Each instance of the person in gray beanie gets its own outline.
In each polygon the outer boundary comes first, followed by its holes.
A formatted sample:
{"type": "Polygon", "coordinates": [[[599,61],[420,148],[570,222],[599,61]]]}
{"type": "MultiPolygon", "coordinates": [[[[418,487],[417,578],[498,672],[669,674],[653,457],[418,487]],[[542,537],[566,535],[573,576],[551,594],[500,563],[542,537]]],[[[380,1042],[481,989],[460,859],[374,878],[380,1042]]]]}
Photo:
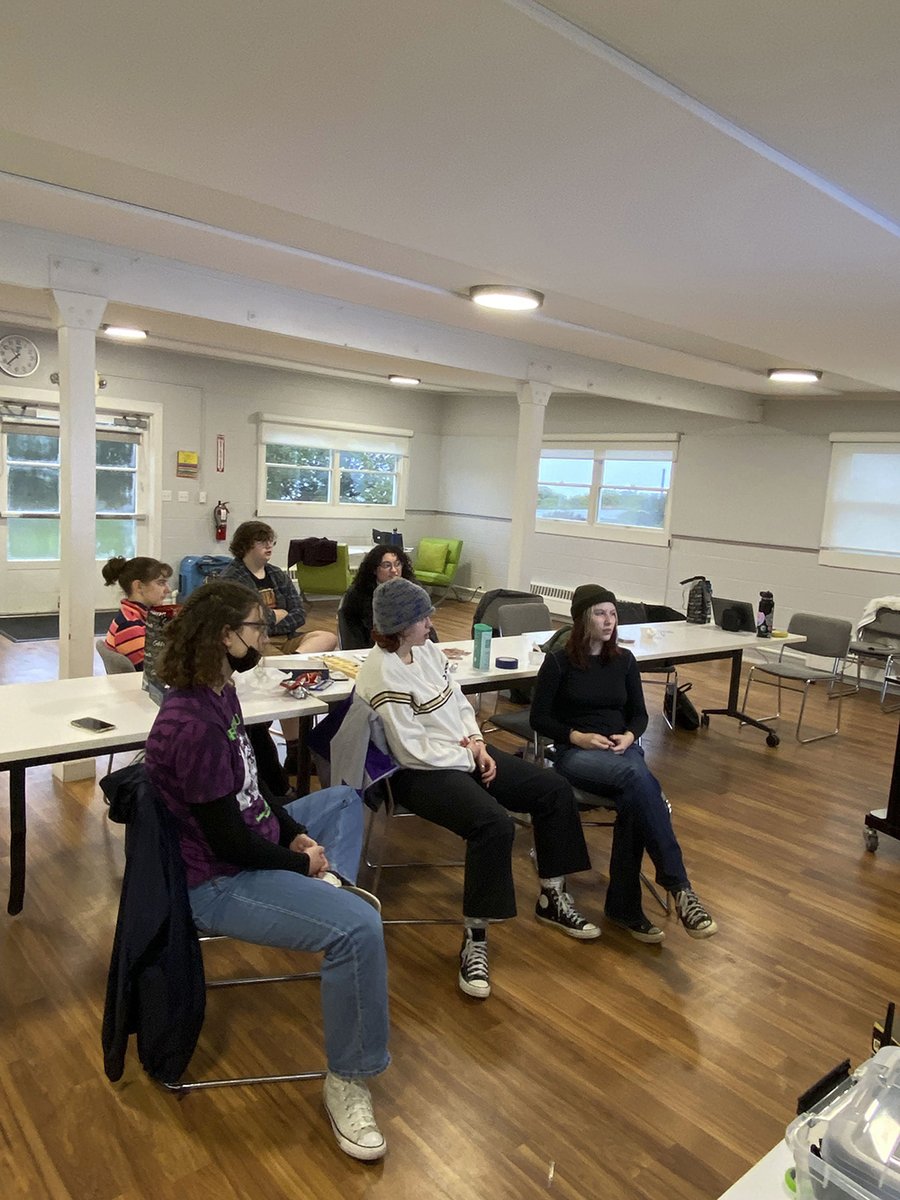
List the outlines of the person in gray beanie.
{"type": "Polygon", "coordinates": [[[434,613],[434,607],[426,590],[412,581],[399,577],[390,580],[378,585],[373,595],[373,617],[374,627],[383,635],[395,634],[434,613]]]}
{"type": "Polygon", "coordinates": [[[535,686],[530,717],[532,728],[555,744],[554,769],[574,786],[602,798],[616,808],[605,910],[608,920],[625,928],[637,941],[660,943],[666,934],[643,913],[640,871],[645,850],[655,866],[657,883],[672,894],[675,910],[688,935],[698,939],[716,934],[718,926],[692,889],[671,820],[671,811],[658,781],[647,766],[639,739],[649,725],[639,670],[633,653],[618,644],[616,598],[612,592],[595,583],[576,587],[571,604],[573,627],[565,647],[547,652],[535,686]]]}
{"type": "Polygon", "coordinates": [[[450,673],[450,664],[438,646],[428,640],[433,609],[429,595],[410,580],[394,579],[379,585],[373,594],[374,646],[357,675],[356,694],[373,708],[381,720],[390,752],[401,768],[390,779],[395,802],[458,835],[467,842],[463,902],[464,931],[457,982],[464,994],[484,1000],[491,993],[487,947],[487,923],[517,915],[511,858],[515,826],[508,810],[531,813],[540,890],[535,910],[536,919],[578,940],[597,939],[601,930],[577,911],[566,884],[566,875],[591,869],[574,795],[568,783],[559,776],[485,744],[473,709],[450,673]]]}

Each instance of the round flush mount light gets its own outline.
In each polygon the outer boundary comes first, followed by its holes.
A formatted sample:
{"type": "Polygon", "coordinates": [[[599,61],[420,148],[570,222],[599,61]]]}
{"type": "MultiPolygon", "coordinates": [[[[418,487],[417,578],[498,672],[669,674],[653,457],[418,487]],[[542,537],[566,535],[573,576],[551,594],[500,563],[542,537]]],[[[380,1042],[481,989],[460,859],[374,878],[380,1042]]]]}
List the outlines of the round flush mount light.
{"type": "Polygon", "coordinates": [[[533,289],[495,284],[483,284],[470,287],[469,292],[470,299],[481,306],[499,310],[519,312],[538,309],[543,304],[544,294],[533,289]]]}
{"type": "Polygon", "coordinates": [[[392,374],[387,377],[390,383],[397,386],[410,387],[418,386],[421,382],[421,378],[397,374],[392,374]]]}
{"type": "Polygon", "coordinates": [[[148,336],[148,331],[140,329],[109,324],[102,324],[100,327],[102,332],[107,336],[116,339],[126,341],[138,341],[145,340],[148,336]]]}
{"type": "Polygon", "coordinates": [[[773,382],[794,383],[818,383],[822,378],[823,371],[801,368],[770,368],[767,373],[768,379],[773,382]]]}

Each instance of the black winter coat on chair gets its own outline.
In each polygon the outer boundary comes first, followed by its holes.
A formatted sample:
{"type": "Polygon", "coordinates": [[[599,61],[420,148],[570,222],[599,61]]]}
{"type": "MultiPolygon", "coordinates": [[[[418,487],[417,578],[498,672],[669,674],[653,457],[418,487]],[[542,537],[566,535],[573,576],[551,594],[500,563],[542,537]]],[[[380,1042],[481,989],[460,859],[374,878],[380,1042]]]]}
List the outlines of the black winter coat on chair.
{"type": "Polygon", "coordinates": [[[139,1059],[147,1073],[164,1083],[177,1083],[189,1064],[203,1024],[205,1008],[205,981],[198,935],[193,922],[175,819],[167,810],[146,775],[143,764],[133,764],[106,777],[100,784],[110,803],[109,818],[126,826],[126,862],[108,979],[102,1034],[105,1073],[113,1083],[122,1076],[129,1035],[136,1032],[139,1059]]]}

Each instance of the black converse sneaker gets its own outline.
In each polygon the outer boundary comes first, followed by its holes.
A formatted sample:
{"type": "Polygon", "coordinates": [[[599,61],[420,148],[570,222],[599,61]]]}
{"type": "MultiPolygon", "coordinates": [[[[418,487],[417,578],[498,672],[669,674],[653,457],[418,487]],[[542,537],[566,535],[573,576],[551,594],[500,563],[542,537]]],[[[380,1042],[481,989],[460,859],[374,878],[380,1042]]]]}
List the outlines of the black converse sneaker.
{"type": "Polygon", "coordinates": [[[476,940],[472,935],[471,931],[467,930],[464,935],[460,956],[460,963],[458,979],[458,985],[464,993],[475,998],[486,999],[490,994],[491,990],[489,974],[487,944],[486,937],[476,940]]]}
{"type": "Polygon", "coordinates": [[[649,944],[657,944],[663,941],[666,933],[660,928],[652,923],[643,913],[637,921],[630,922],[610,916],[607,912],[606,919],[625,929],[638,941],[649,944]]]}
{"type": "Polygon", "coordinates": [[[673,893],[673,899],[677,915],[689,936],[699,939],[711,936],[717,932],[719,927],[700,901],[693,889],[689,887],[673,893]]]}
{"type": "Polygon", "coordinates": [[[597,925],[586,920],[574,907],[571,896],[562,888],[552,887],[542,887],[535,909],[536,918],[542,922],[555,926],[571,937],[582,940],[590,940],[600,937],[601,931],[597,925]]]}

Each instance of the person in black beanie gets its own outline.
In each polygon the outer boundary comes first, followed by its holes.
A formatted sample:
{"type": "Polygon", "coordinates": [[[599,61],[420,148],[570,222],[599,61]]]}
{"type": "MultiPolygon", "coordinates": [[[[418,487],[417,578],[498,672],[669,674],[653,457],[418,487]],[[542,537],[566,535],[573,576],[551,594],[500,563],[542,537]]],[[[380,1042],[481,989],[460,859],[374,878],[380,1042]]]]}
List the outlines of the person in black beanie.
{"type": "Polygon", "coordinates": [[[576,587],[571,606],[574,627],[564,648],[547,653],[536,682],[531,711],[531,727],[557,744],[556,770],[573,785],[613,801],[616,811],[605,912],[608,919],[628,929],[641,942],[658,943],[666,935],[644,915],[641,900],[640,870],[645,849],[656,868],[656,882],[672,894],[677,915],[690,937],[705,938],[717,932],[717,925],[691,887],[671,820],[670,809],[658,782],[647,766],[638,740],[647,728],[648,720],[637,662],[631,652],[618,644],[616,598],[611,591],[595,583],[576,587]]]}
{"type": "Polygon", "coordinates": [[[472,707],[453,678],[447,658],[428,638],[433,607],[427,591],[409,580],[397,577],[376,587],[373,598],[374,645],[357,675],[356,693],[381,719],[387,744],[400,769],[390,779],[395,801],[414,813],[455,833],[466,841],[463,916],[464,929],[457,984],[466,995],[483,1000],[490,995],[487,924],[517,915],[511,856],[515,827],[509,810],[531,813],[540,890],[534,912],[537,920],[573,938],[590,941],[600,936],[600,929],[576,909],[565,877],[591,868],[573,792],[562,777],[485,744],[472,707]]]}

